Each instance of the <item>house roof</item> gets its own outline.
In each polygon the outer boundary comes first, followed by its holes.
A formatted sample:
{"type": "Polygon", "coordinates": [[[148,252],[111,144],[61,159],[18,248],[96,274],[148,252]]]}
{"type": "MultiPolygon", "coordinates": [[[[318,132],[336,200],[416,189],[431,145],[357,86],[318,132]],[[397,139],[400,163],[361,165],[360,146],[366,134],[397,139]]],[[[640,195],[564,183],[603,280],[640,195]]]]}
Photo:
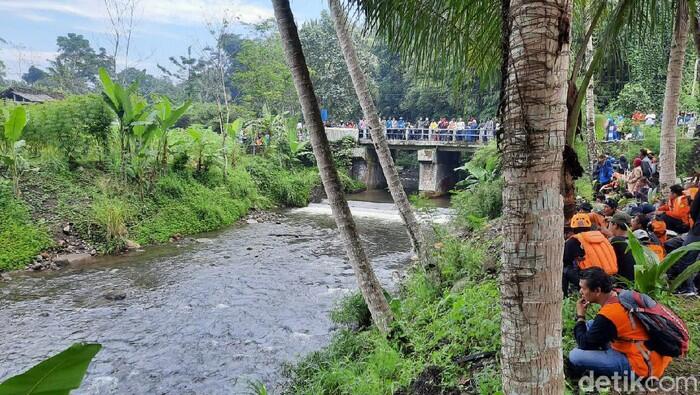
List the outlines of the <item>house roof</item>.
{"type": "Polygon", "coordinates": [[[0,93],[0,98],[10,98],[14,95],[18,96],[29,102],[42,102],[55,100],[55,98],[45,93],[22,89],[14,88],[9,88],[4,91],[0,93]]]}

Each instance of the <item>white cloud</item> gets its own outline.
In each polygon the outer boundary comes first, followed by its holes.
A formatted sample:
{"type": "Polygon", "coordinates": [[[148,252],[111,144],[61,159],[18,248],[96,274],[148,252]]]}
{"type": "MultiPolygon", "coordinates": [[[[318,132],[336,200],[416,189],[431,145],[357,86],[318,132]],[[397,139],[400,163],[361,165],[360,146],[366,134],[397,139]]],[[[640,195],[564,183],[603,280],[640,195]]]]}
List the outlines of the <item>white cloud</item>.
{"type": "MultiPolygon", "coordinates": [[[[140,0],[138,6],[140,10],[137,17],[140,22],[152,22],[165,24],[188,25],[200,25],[206,21],[219,20],[225,16],[232,20],[250,23],[273,17],[272,9],[246,3],[241,0],[140,0]]],[[[4,11],[17,16],[25,15],[29,12],[38,17],[50,18],[49,14],[58,13],[72,15],[95,20],[106,21],[108,17],[104,3],[100,0],[27,0],[23,1],[11,0],[0,0],[0,11],[4,11]]]]}
{"type": "Polygon", "coordinates": [[[24,13],[19,13],[16,15],[20,18],[31,21],[36,22],[48,22],[53,21],[53,18],[43,15],[38,14],[33,12],[22,12],[24,13]]]}

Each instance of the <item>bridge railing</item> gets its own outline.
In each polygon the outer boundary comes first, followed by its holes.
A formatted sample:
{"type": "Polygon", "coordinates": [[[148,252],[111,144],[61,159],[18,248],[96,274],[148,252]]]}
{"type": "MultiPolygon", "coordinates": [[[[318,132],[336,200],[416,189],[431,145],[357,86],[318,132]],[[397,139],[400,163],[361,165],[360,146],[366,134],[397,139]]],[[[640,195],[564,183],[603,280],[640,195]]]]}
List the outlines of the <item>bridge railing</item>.
{"type": "MultiPolygon", "coordinates": [[[[402,128],[394,129],[385,129],[385,135],[389,141],[424,141],[447,142],[484,143],[486,143],[494,138],[495,129],[489,128],[465,129],[441,129],[419,128],[402,128]]],[[[358,138],[371,140],[369,129],[360,129],[358,138]]]]}
{"type": "MultiPolygon", "coordinates": [[[[475,129],[441,129],[419,128],[391,128],[385,130],[385,135],[388,141],[415,141],[456,142],[477,144],[486,143],[494,138],[495,129],[483,127],[475,129]]],[[[327,137],[331,141],[337,141],[346,137],[351,137],[354,141],[365,140],[371,141],[370,129],[347,128],[325,127],[327,137]]],[[[305,135],[302,139],[306,139],[305,135]]]]}

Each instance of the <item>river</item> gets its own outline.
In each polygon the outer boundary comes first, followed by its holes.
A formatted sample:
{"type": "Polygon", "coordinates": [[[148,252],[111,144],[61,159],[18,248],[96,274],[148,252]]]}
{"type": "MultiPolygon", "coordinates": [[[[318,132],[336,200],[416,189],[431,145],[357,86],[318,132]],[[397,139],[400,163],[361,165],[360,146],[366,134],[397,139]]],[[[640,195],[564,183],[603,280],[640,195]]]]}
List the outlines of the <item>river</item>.
{"type": "MultiPolygon", "coordinates": [[[[281,211],[279,221],[238,225],[221,231],[197,236],[198,240],[148,248],[144,251],[120,257],[104,257],[89,265],[73,266],[54,272],[12,274],[13,280],[0,283],[0,320],[3,324],[0,339],[0,380],[20,372],[76,342],[98,342],[103,345],[77,394],[244,394],[250,381],[260,381],[277,394],[282,383],[281,366],[328,344],[334,328],[327,315],[339,298],[356,288],[353,272],[346,259],[327,205],[322,202],[302,209],[281,211]],[[125,295],[124,300],[112,300],[106,295],[125,295]]],[[[410,260],[410,243],[391,203],[351,202],[363,240],[382,285],[393,289],[410,260]]]]}

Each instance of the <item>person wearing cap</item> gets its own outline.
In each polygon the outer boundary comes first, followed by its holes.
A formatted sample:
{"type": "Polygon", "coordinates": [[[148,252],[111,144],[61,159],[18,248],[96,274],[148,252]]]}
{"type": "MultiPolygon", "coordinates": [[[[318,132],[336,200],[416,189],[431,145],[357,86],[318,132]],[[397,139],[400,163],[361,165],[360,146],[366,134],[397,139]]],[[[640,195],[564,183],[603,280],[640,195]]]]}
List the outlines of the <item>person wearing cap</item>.
{"type": "Polygon", "coordinates": [[[609,240],[598,230],[591,230],[592,224],[589,216],[585,213],[577,213],[572,218],[570,222],[570,227],[573,235],[567,239],[564,246],[563,265],[563,279],[562,283],[564,295],[567,296],[571,285],[578,287],[579,271],[592,267],[599,267],[612,276],[618,272],[617,259],[614,249],[609,240]]]}
{"type": "Polygon", "coordinates": [[[658,219],[664,221],[668,229],[672,230],[680,234],[688,232],[692,223],[692,220],[690,216],[690,201],[689,197],[685,195],[682,186],[677,184],[671,186],[668,201],[668,203],[659,207],[656,214],[658,219]]]}
{"type": "Polygon", "coordinates": [[[584,213],[588,215],[591,221],[593,230],[599,230],[606,227],[606,222],[604,216],[598,213],[593,211],[592,205],[588,202],[584,202],[579,205],[578,212],[580,213],[584,213]]]}
{"type": "Polygon", "coordinates": [[[632,218],[626,212],[616,212],[608,221],[608,231],[611,235],[610,242],[614,250],[619,276],[631,281],[634,281],[634,268],[635,262],[632,253],[628,250],[627,229],[630,227],[632,218]]]}
{"type": "MultiPolygon", "coordinates": [[[[653,233],[650,233],[645,230],[641,229],[633,230],[633,235],[638,239],[640,243],[648,248],[658,257],[659,261],[663,260],[665,257],[665,250],[663,246],[658,243],[654,243],[652,240],[653,233]]],[[[634,217],[633,222],[634,224],[634,217]]]]}

